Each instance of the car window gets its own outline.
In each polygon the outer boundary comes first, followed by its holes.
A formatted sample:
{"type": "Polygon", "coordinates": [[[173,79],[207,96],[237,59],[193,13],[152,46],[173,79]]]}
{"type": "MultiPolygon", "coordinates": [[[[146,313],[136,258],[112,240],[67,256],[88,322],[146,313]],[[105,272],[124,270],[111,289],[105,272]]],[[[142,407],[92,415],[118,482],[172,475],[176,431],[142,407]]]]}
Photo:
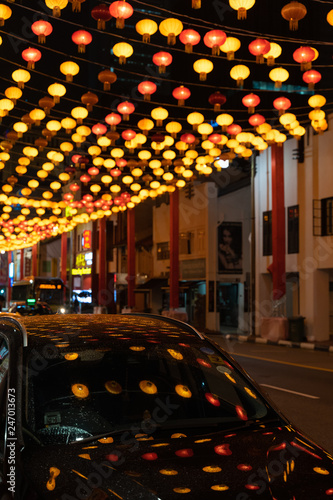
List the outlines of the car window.
{"type": "MultiPolygon", "coordinates": [[[[164,428],[195,426],[209,428],[216,425],[226,428],[245,424],[249,420],[259,420],[267,417],[268,407],[255,390],[239,372],[217,351],[208,344],[201,344],[196,346],[173,344],[157,344],[141,343],[126,345],[119,342],[111,347],[104,346],[61,352],[44,362],[44,368],[37,373],[28,369],[31,374],[28,384],[27,399],[27,426],[39,439],[54,442],[70,441],[91,435],[95,435],[135,425],[140,427],[143,422],[160,418],[159,427],[164,428]],[[170,412],[164,408],[170,407],[170,412]]],[[[27,355],[26,363],[33,365],[35,352],[27,355]]]]}

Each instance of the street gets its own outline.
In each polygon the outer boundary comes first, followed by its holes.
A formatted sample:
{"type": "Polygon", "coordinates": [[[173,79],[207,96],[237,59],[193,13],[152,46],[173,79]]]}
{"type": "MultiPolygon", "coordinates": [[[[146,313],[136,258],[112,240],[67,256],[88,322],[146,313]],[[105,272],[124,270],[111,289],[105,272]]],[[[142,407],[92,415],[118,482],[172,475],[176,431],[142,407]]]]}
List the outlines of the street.
{"type": "Polygon", "coordinates": [[[245,342],[241,343],[233,340],[224,340],[222,336],[214,336],[209,337],[227,350],[236,360],[256,381],[270,398],[280,409],[284,415],[290,419],[292,423],[318,444],[322,446],[329,452],[333,454],[333,427],[332,423],[333,401],[333,353],[302,349],[245,342]]]}

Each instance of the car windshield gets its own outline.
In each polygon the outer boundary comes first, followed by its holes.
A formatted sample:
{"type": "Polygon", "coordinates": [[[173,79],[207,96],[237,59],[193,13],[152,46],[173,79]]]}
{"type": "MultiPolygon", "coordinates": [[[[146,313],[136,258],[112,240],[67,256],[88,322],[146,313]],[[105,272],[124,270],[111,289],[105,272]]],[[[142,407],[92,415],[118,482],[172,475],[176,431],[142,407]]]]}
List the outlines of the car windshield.
{"type": "Polygon", "coordinates": [[[146,430],[152,428],[162,431],[168,429],[203,429],[208,432],[217,428],[222,430],[246,426],[251,422],[260,423],[276,415],[242,374],[230,364],[223,354],[207,342],[200,341],[189,344],[136,342],[129,339],[108,344],[99,344],[96,339],[87,348],[86,344],[69,351],[68,345],[48,355],[46,347],[38,354],[35,348],[26,353],[27,375],[25,383],[25,425],[28,431],[44,444],[68,443],[93,436],[105,435],[127,429],[146,430]]]}

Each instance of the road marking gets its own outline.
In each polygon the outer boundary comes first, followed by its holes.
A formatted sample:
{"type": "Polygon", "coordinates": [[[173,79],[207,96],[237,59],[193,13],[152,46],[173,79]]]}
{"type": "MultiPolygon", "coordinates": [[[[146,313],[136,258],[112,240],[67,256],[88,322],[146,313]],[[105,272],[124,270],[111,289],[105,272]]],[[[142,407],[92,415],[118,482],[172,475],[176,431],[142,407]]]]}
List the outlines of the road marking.
{"type": "Polygon", "coordinates": [[[333,369],[316,367],[307,365],[300,364],[289,362],[259,357],[257,356],[247,355],[235,352],[230,352],[228,353],[232,356],[237,356],[255,359],[275,363],[289,365],[304,368],[328,372],[333,373],[333,369]]]}
{"type": "Polygon", "coordinates": [[[263,387],[265,387],[275,389],[281,391],[286,392],[297,395],[305,397],[312,399],[320,399],[319,397],[306,394],[290,390],[274,386],[266,384],[259,384],[263,387]]]}

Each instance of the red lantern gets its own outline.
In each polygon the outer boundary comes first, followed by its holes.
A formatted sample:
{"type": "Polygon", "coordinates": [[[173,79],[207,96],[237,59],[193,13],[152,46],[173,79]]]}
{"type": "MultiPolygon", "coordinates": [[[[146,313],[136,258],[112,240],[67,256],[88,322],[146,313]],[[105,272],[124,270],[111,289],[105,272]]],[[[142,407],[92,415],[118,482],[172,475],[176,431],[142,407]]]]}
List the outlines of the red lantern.
{"type": "Polygon", "coordinates": [[[63,198],[64,200],[69,202],[73,199],[74,195],[71,193],[65,193],[63,196],[63,198]]]}
{"type": "Polygon", "coordinates": [[[212,94],[211,94],[208,100],[210,104],[214,106],[214,111],[218,111],[220,110],[222,105],[226,102],[226,97],[218,91],[212,94]]]}
{"type": "Polygon", "coordinates": [[[31,26],[32,32],[38,36],[38,42],[41,43],[45,43],[46,39],[46,36],[50,35],[52,33],[53,29],[52,25],[47,21],[43,20],[41,20],[34,22],[31,26]]]}
{"type": "Polygon", "coordinates": [[[121,29],[124,28],[125,23],[125,19],[126,19],[132,16],[133,12],[133,8],[130,4],[125,1],[121,0],[123,1],[116,1],[112,3],[109,7],[109,11],[112,17],[116,18],[116,27],[121,29]]]}
{"type": "Polygon", "coordinates": [[[148,81],[142,81],[138,86],[138,90],[143,96],[144,94],[144,100],[146,101],[150,100],[150,96],[154,93],[156,92],[157,88],[156,84],[152,82],[148,81]]]}
{"type": "Polygon", "coordinates": [[[184,133],[186,134],[182,134],[180,138],[182,142],[186,143],[187,144],[192,144],[194,143],[196,139],[194,135],[190,133],[184,133]]]}
{"type": "Polygon", "coordinates": [[[221,30],[212,30],[208,32],[207,32],[205,36],[204,37],[204,42],[206,46],[212,49],[212,55],[219,55],[220,51],[220,46],[223,45],[227,38],[225,33],[221,30]]]}
{"type": "Polygon", "coordinates": [[[121,174],[122,173],[120,169],[118,168],[114,168],[112,169],[111,169],[110,173],[112,177],[118,178],[121,174]]]}
{"type": "Polygon", "coordinates": [[[124,121],[128,121],[129,119],[129,115],[134,112],[135,108],[135,107],[131,102],[125,101],[124,101],[117,106],[117,111],[123,115],[123,119],[124,121]]]}
{"type": "Polygon", "coordinates": [[[285,111],[290,108],[291,104],[291,101],[287,98],[282,96],[277,98],[273,101],[273,104],[274,108],[278,110],[280,115],[284,114],[285,111]]]}
{"type": "Polygon", "coordinates": [[[84,183],[86,186],[91,179],[91,177],[87,174],[86,173],[80,176],[80,181],[84,183]]]}
{"type": "Polygon", "coordinates": [[[135,138],[136,134],[137,133],[133,130],[129,129],[125,130],[124,130],[121,135],[124,140],[129,141],[135,138]]]}
{"type": "Polygon", "coordinates": [[[250,114],[254,113],[255,109],[256,106],[259,105],[260,101],[260,97],[255,94],[251,93],[243,97],[242,101],[243,105],[247,107],[250,114]]]}
{"type": "Polygon", "coordinates": [[[116,160],[116,163],[117,167],[122,168],[126,166],[127,164],[127,160],[123,159],[124,158],[120,158],[116,160]]]}
{"type": "Polygon", "coordinates": [[[41,58],[41,52],[37,49],[29,47],[29,48],[22,51],[22,58],[29,63],[27,65],[28,69],[34,69],[35,65],[35,62],[39,61],[41,58]]]}
{"type": "Polygon", "coordinates": [[[119,114],[115,113],[110,113],[105,117],[105,121],[109,126],[110,124],[111,131],[112,131],[116,130],[116,126],[121,122],[121,117],[119,114]]]}
{"type": "Polygon", "coordinates": [[[72,41],[76,44],[78,45],[78,52],[80,53],[84,53],[86,45],[90,44],[92,40],[92,35],[88,32],[84,30],[78,30],[72,34],[72,41]]]}
{"type": "Polygon", "coordinates": [[[257,127],[265,122],[265,117],[259,114],[254,114],[249,118],[248,122],[249,120],[250,125],[254,126],[252,127],[257,127]]]}
{"type": "Polygon", "coordinates": [[[106,22],[110,20],[112,16],[109,10],[109,7],[105,4],[99,4],[93,8],[91,12],[91,16],[97,21],[97,29],[102,30],[106,29],[105,28],[106,22]]]}
{"type": "Polygon", "coordinates": [[[73,192],[75,193],[76,192],[80,190],[80,186],[76,183],[72,183],[71,185],[70,183],[69,189],[73,192]]]}
{"type": "Polygon", "coordinates": [[[104,124],[98,123],[92,127],[92,132],[98,137],[103,135],[107,132],[107,128],[104,124]]]}
{"type": "Polygon", "coordinates": [[[264,57],[262,57],[270,51],[270,44],[267,40],[263,39],[256,39],[249,44],[249,49],[250,53],[256,56],[256,62],[259,63],[263,63],[264,61],[264,57]]]}
{"type": "Polygon", "coordinates": [[[93,166],[88,169],[88,174],[93,178],[100,173],[99,169],[97,167],[93,166]]]}
{"type": "Polygon", "coordinates": [[[233,137],[234,137],[238,134],[242,132],[242,127],[240,125],[233,123],[227,127],[227,132],[233,137]]]}
{"type": "Polygon", "coordinates": [[[162,52],[159,52],[154,54],[152,59],[154,64],[156,64],[159,68],[159,73],[165,73],[166,66],[170,65],[171,64],[173,59],[171,54],[170,53],[161,51],[162,52]]]}
{"type": "Polygon", "coordinates": [[[94,197],[90,194],[86,194],[83,197],[82,196],[83,200],[89,203],[90,202],[92,202],[93,198],[94,197]]]}
{"type": "Polygon", "coordinates": [[[212,134],[208,137],[208,139],[209,141],[215,144],[219,144],[221,142],[222,138],[222,136],[220,134],[216,133],[212,134]]]}
{"type": "Polygon", "coordinates": [[[301,71],[310,70],[311,68],[311,64],[312,60],[314,60],[316,56],[315,51],[310,47],[304,47],[302,46],[300,47],[294,51],[293,55],[293,59],[297,62],[301,64],[301,71]]]}
{"type": "Polygon", "coordinates": [[[172,93],[173,97],[178,100],[178,106],[182,106],[185,104],[185,100],[189,98],[191,94],[190,90],[187,88],[183,86],[182,86],[175,88],[172,93]]]}
{"type": "Polygon", "coordinates": [[[201,38],[200,34],[196,31],[191,29],[187,29],[182,31],[179,36],[179,40],[185,45],[185,51],[188,53],[192,53],[193,49],[193,46],[198,44],[200,42],[201,38]]]}
{"type": "Polygon", "coordinates": [[[315,89],[314,88],[314,85],[320,81],[322,77],[320,72],[317,71],[312,69],[307,71],[303,74],[303,80],[308,84],[308,88],[311,90],[315,89]]]}

